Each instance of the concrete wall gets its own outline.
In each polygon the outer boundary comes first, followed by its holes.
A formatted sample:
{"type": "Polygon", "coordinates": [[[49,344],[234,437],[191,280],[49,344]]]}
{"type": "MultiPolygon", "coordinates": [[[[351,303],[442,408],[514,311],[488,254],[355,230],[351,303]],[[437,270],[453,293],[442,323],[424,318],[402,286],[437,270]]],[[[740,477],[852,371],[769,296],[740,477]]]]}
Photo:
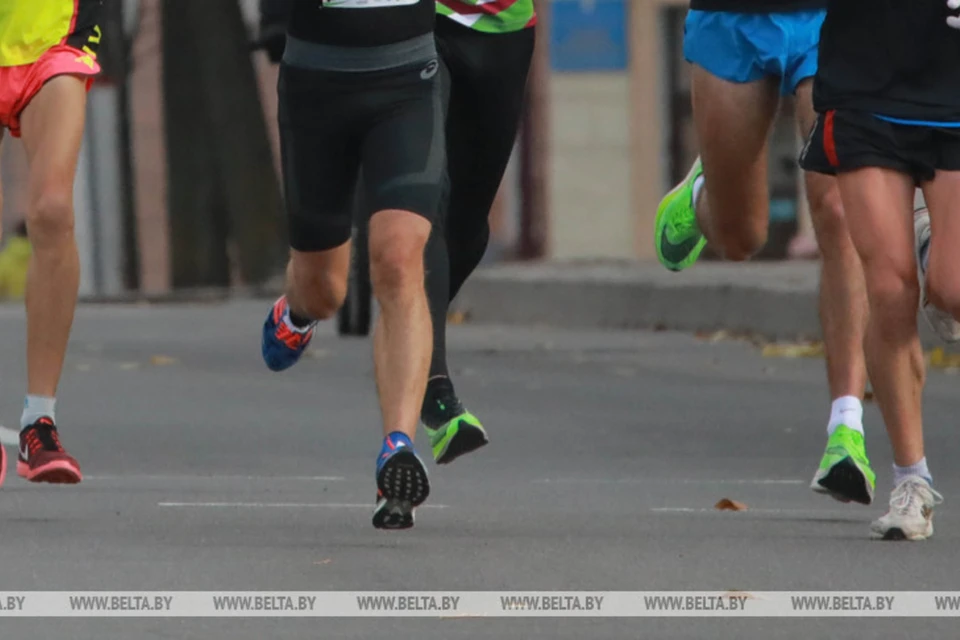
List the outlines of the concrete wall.
{"type": "Polygon", "coordinates": [[[602,257],[615,258],[634,257],[630,191],[629,77],[626,73],[554,74],[551,79],[551,147],[552,151],[551,196],[551,237],[552,257],[562,259],[602,257]]]}

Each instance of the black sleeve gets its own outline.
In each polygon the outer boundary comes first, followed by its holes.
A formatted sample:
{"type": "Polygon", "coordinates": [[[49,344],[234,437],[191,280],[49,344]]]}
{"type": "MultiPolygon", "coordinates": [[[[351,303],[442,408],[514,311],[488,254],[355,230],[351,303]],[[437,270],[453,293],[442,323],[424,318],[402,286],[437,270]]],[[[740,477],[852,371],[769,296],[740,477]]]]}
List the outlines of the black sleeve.
{"type": "Polygon", "coordinates": [[[286,31],[292,12],[295,0],[260,0],[259,5],[260,14],[259,33],[259,41],[262,47],[266,50],[271,61],[277,64],[282,59],[286,38],[286,31]]]}

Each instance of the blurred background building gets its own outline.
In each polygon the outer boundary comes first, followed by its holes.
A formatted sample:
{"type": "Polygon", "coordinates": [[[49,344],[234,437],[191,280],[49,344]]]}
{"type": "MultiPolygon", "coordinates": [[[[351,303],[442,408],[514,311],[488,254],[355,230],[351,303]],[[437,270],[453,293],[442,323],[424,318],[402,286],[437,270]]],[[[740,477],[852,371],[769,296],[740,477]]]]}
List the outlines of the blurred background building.
{"type": "MultiPolygon", "coordinates": [[[[275,71],[261,52],[250,52],[248,45],[255,36],[256,0],[105,0],[108,12],[105,31],[104,76],[90,94],[87,134],[77,184],[77,235],[81,246],[84,296],[112,296],[134,291],[156,296],[177,288],[264,284],[277,275],[284,256],[283,225],[277,176],[275,71]]],[[[683,22],[688,3],[680,0],[541,0],[541,25],[526,124],[493,215],[494,233],[488,260],[526,259],[653,260],[652,223],[659,197],[686,173],[697,152],[692,131],[688,69],[682,55],[683,22]]],[[[789,100],[775,131],[771,156],[772,238],[762,258],[786,259],[791,240],[810,232],[799,194],[798,141],[789,100]]],[[[19,142],[7,136],[0,152],[6,238],[22,215],[26,168],[19,142]]],[[[795,247],[797,255],[808,255],[800,242],[795,247]]]]}

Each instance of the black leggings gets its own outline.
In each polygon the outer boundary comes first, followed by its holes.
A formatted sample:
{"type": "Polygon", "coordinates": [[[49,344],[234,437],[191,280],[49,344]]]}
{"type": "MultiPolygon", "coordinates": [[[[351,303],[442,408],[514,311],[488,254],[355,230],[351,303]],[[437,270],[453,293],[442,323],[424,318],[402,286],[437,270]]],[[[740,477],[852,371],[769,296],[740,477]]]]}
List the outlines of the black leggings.
{"type": "Polygon", "coordinates": [[[522,114],[527,78],[535,42],[534,27],[507,34],[488,34],[475,31],[443,17],[437,17],[436,33],[438,48],[449,79],[449,92],[446,123],[448,181],[443,205],[426,250],[426,286],[433,322],[434,346],[430,377],[448,376],[445,348],[446,321],[449,305],[485,255],[490,233],[488,217],[513,150],[522,114]]]}

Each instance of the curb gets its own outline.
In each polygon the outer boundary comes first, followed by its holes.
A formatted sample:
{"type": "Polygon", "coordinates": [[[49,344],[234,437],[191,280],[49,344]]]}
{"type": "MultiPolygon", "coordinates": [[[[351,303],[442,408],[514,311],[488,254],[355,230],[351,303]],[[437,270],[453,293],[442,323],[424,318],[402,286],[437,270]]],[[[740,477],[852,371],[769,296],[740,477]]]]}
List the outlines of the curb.
{"type": "MultiPolygon", "coordinates": [[[[585,263],[495,266],[478,271],[467,283],[454,306],[472,323],[546,326],[572,329],[669,330],[685,332],[709,332],[721,330],[773,340],[817,340],[822,337],[818,312],[819,267],[815,262],[755,263],[739,265],[708,263],[688,272],[676,274],[664,271],[659,265],[606,263],[585,263]]],[[[925,347],[945,346],[920,319],[921,339],[925,347]]]]}

